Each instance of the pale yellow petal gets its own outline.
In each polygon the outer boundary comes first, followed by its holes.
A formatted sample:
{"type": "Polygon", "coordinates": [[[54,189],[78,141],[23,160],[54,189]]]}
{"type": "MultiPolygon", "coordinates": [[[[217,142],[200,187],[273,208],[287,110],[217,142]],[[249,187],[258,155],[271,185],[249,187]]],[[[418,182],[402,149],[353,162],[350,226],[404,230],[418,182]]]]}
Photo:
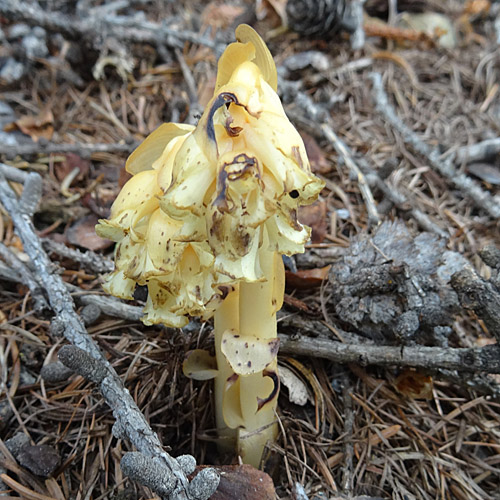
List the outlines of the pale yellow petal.
{"type": "Polygon", "coordinates": [[[246,43],[250,42],[255,48],[256,53],[254,61],[259,67],[263,76],[270,86],[277,92],[277,73],[275,64],[272,56],[267,46],[255,30],[246,24],[240,24],[235,31],[236,38],[239,42],[246,43]]]}
{"type": "Polygon", "coordinates": [[[168,123],[164,123],[149,135],[146,138],[134,151],[129,157],[126,163],[126,171],[134,175],[145,170],[149,170],[153,168],[153,164],[162,154],[166,147],[173,138],[186,134],[193,130],[194,126],[184,124],[168,123]]]}
{"type": "Polygon", "coordinates": [[[222,336],[222,345],[221,350],[234,372],[239,375],[246,376],[262,371],[270,365],[277,355],[279,344],[279,339],[275,338],[269,339],[264,339],[254,336],[239,335],[231,331],[225,331],[222,336]]]}
{"type": "Polygon", "coordinates": [[[228,83],[234,71],[238,66],[247,61],[250,61],[255,58],[255,46],[251,43],[241,43],[237,42],[229,45],[222,54],[218,62],[217,80],[216,81],[215,90],[216,94],[222,86],[228,83]]]}
{"type": "Polygon", "coordinates": [[[217,365],[215,357],[205,350],[199,349],[188,352],[182,366],[184,375],[195,380],[206,380],[213,379],[218,374],[217,365]]]}

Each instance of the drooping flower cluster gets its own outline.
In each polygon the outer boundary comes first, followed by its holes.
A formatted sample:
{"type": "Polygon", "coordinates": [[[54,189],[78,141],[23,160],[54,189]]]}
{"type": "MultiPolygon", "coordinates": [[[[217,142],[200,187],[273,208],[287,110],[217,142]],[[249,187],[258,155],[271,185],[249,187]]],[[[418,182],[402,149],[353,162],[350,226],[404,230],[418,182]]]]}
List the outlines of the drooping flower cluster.
{"type": "Polygon", "coordinates": [[[115,258],[116,270],[108,278],[105,288],[113,295],[130,299],[137,284],[148,286],[148,301],[144,311],[146,324],[161,323],[177,327],[185,325],[189,316],[210,316],[234,283],[258,281],[264,279],[258,257],[265,229],[270,250],[289,255],[303,251],[310,231],[297,220],[297,207],[314,202],[323,184],[311,174],[302,139],[288,120],[276,92],[276,68],[267,48],[252,28],[242,25],[236,31],[238,42],[229,45],[220,60],[215,92],[197,126],[164,124],[149,136],[128,159],[126,169],[134,175],[125,185],[114,203],[109,220],[101,220],[96,229],[99,235],[117,241],[115,258]]]}

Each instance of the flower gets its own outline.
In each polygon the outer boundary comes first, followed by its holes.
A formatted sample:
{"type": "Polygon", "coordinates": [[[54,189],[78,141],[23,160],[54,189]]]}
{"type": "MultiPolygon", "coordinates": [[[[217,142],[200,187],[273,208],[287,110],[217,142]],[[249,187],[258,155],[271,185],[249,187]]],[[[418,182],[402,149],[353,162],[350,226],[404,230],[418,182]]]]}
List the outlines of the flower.
{"type": "Polygon", "coordinates": [[[269,250],[289,255],[302,251],[311,231],[297,220],[297,207],[314,202],[323,185],[311,172],[302,139],[286,116],[277,94],[277,75],[273,59],[260,37],[249,26],[241,25],[236,30],[237,42],[229,45],[219,61],[215,93],[196,127],[176,124],[164,124],[149,136],[129,158],[126,168],[134,176],[126,183],[112,207],[110,218],[99,222],[97,233],[117,242],[115,258],[116,270],[107,278],[106,291],[124,298],[131,298],[136,284],[147,285],[149,292],[144,321],[149,324],[161,322],[171,326],[183,326],[188,320],[188,316],[210,316],[235,282],[258,282],[264,279],[259,258],[259,249],[266,231],[269,250]]]}

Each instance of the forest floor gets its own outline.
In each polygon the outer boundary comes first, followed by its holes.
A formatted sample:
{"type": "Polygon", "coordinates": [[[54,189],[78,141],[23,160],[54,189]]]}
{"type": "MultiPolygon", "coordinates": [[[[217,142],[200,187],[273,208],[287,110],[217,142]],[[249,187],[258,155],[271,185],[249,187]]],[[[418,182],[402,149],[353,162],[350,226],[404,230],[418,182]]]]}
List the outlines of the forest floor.
{"type": "MultiPolygon", "coordinates": [[[[333,342],[356,343],[356,339],[370,339],[370,327],[355,328],[338,306],[329,266],[341,263],[352,243],[374,233],[382,221],[402,221],[411,240],[426,231],[443,243],[436,253],[450,251],[461,255],[484,281],[496,273],[477,253],[487,245],[500,246],[500,85],[500,28],[498,4],[476,1],[417,2],[424,11],[441,13],[440,27],[428,34],[420,33],[409,10],[387,22],[386,1],[368,1],[365,7],[373,17],[364,19],[366,38],[363,48],[353,49],[346,32],[325,41],[277,30],[281,2],[260,2],[256,20],[253,1],[180,2],[127,1],[119,12],[101,14],[130,17],[132,25],[165,21],[175,33],[195,33],[202,41],[173,37],[165,42],[140,42],[135,35],[99,40],[98,50],[62,28],[40,19],[41,31],[32,20],[9,17],[0,1],[0,24],[4,38],[0,47],[0,160],[4,164],[43,176],[43,197],[33,216],[35,227],[64,281],[75,286],[72,291],[79,313],[85,306],[80,297],[101,295],[106,259],[87,260],[50,245],[54,242],[111,259],[113,246],[93,233],[97,220],[104,217],[127,177],[123,164],[134,147],[163,122],[192,121],[212,96],[221,44],[203,43],[217,35],[229,43],[237,20],[248,22],[264,37],[280,70],[280,93],[289,117],[303,135],[314,172],[327,182],[319,201],[300,215],[313,229],[313,240],[296,260],[298,272],[288,272],[286,297],[279,324],[279,333],[327,338],[333,342]],[[442,47],[438,35],[446,31],[445,17],[455,33],[450,46],[442,47]],[[390,105],[408,130],[399,129],[386,114],[390,105]],[[478,143],[481,151],[473,159],[471,146],[478,143]],[[407,28],[395,23],[406,16],[407,28]]],[[[500,375],[403,366],[375,365],[353,361],[342,363],[318,357],[281,354],[280,363],[296,374],[292,382],[285,383],[279,398],[280,436],[271,447],[265,470],[272,477],[278,498],[313,499],[341,498],[448,499],[500,499],[500,375]],[[293,397],[298,390],[308,395],[304,402],[293,397]]],[[[55,330],[51,311],[34,312],[35,300],[26,284],[9,281],[5,264],[0,270],[0,453],[6,498],[101,500],[154,498],[150,490],[125,478],[119,460],[132,445],[112,435],[113,415],[93,383],[75,375],[53,384],[39,377],[42,366],[56,360],[58,350],[67,341],[55,330]],[[38,455],[13,461],[3,444],[21,431],[36,445],[46,445],[38,455]],[[35,474],[33,462],[48,468],[55,459],[50,475],[35,474]]],[[[117,371],[149,423],[173,456],[192,454],[200,464],[234,463],[235,457],[221,457],[216,450],[211,382],[192,381],[182,375],[182,362],[189,349],[214,347],[210,320],[178,331],[105,314],[105,309],[87,320],[89,333],[117,371]]],[[[473,348],[495,344],[495,333],[480,314],[456,307],[439,327],[446,328],[445,348],[473,348]]],[[[7,211],[1,208],[0,242],[25,265],[30,262],[7,211]]],[[[99,2],[70,2],[44,1],[44,10],[82,20],[99,2]]],[[[437,346],[437,340],[415,336],[408,345],[437,346]]],[[[402,346],[401,337],[383,338],[383,345],[402,346]]],[[[11,182],[12,190],[21,195],[23,184],[11,182]]]]}

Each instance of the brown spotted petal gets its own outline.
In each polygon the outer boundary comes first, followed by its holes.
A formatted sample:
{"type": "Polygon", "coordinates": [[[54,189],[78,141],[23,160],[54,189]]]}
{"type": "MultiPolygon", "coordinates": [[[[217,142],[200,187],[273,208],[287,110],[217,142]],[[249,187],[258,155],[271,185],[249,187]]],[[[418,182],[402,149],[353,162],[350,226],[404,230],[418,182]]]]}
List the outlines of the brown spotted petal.
{"type": "Polygon", "coordinates": [[[279,346],[279,339],[275,338],[269,339],[263,339],[256,337],[238,335],[231,331],[226,331],[222,337],[222,352],[231,366],[235,373],[244,376],[251,375],[265,370],[276,358],[279,346]]]}

